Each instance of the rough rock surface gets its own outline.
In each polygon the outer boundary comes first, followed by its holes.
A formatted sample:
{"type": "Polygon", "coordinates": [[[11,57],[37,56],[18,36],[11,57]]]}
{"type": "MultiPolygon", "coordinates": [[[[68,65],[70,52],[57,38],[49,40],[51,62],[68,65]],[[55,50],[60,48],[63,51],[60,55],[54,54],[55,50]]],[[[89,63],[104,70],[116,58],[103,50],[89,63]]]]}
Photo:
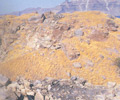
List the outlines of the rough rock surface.
{"type": "Polygon", "coordinates": [[[9,79],[4,76],[0,75],[0,86],[9,84],[10,80],[9,82],[9,79]]]}
{"type": "Polygon", "coordinates": [[[77,29],[79,30],[76,30],[74,34],[76,35],[74,36],[83,36],[84,35],[84,31],[83,33],[81,29],[77,29]]]}
{"type": "Polygon", "coordinates": [[[120,85],[113,82],[109,82],[107,86],[96,86],[89,83],[84,79],[83,78],[73,77],[70,79],[62,79],[56,80],[51,78],[47,78],[43,80],[39,80],[33,81],[27,80],[22,77],[18,77],[20,78],[17,78],[16,82],[13,82],[6,87],[0,87],[0,100],[119,100],[120,98],[120,85]]]}

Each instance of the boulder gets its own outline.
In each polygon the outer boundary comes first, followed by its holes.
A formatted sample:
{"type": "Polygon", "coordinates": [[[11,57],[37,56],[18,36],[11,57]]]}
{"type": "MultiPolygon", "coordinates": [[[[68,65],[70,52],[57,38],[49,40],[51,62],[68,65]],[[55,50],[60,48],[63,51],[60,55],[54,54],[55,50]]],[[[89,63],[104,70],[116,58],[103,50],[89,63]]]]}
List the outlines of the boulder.
{"type": "Polygon", "coordinates": [[[111,19],[107,19],[109,20],[106,20],[106,27],[107,27],[109,31],[117,31],[119,26],[112,20],[111,19]]]}
{"type": "Polygon", "coordinates": [[[68,59],[73,60],[77,59],[80,55],[80,53],[76,51],[74,51],[72,52],[67,54],[68,59]]]}
{"type": "Polygon", "coordinates": [[[35,100],[44,100],[44,96],[39,92],[37,92],[35,96],[35,100]]]}
{"type": "Polygon", "coordinates": [[[0,100],[17,100],[17,96],[11,91],[7,90],[5,87],[1,87],[3,88],[0,88],[0,100]]]}
{"type": "Polygon", "coordinates": [[[71,79],[73,81],[77,80],[79,78],[75,76],[72,76],[71,79]]]}
{"type": "Polygon", "coordinates": [[[62,49],[69,60],[73,60],[77,59],[80,55],[80,53],[77,49],[73,48],[75,47],[69,44],[64,44],[63,46],[62,44],[62,49]]]}
{"type": "Polygon", "coordinates": [[[22,95],[26,95],[26,89],[20,89],[20,91],[22,95]]]}
{"type": "Polygon", "coordinates": [[[86,60],[86,66],[85,64],[86,69],[88,67],[93,67],[94,65],[94,63],[90,60],[86,60]]]}
{"type": "Polygon", "coordinates": [[[84,34],[84,32],[80,29],[79,29],[75,31],[74,34],[76,36],[83,36],[84,34]]]}
{"type": "Polygon", "coordinates": [[[82,67],[81,63],[77,62],[73,63],[73,66],[76,68],[82,68],[82,67]]]}
{"type": "Polygon", "coordinates": [[[10,80],[6,77],[0,74],[0,85],[4,86],[9,84],[10,82],[10,80]]]}
{"type": "Polygon", "coordinates": [[[9,90],[16,91],[16,90],[19,86],[17,82],[13,82],[7,86],[8,91],[9,90]]]}
{"type": "Polygon", "coordinates": [[[32,91],[25,93],[30,96],[34,96],[35,93],[32,91]]]}
{"type": "Polygon", "coordinates": [[[116,83],[114,82],[108,82],[107,85],[108,88],[114,88],[116,85],[116,83]]]}

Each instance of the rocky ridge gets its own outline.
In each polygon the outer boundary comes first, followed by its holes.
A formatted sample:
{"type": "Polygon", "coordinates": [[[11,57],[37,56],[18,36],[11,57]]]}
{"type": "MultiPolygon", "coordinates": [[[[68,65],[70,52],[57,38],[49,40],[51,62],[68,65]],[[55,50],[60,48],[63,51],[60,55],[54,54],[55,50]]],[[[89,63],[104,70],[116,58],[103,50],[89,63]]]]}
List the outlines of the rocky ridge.
{"type": "Polygon", "coordinates": [[[120,85],[115,83],[116,82],[109,82],[108,81],[107,86],[96,86],[89,83],[84,79],[82,78],[75,77],[75,76],[70,79],[60,79],[58,80],[50,78],[46,78],[43,80],[39,80],[33,81],[24,79],[23,77],[19,77],[13,82],[8,81],[9,79],[4,76],[0,75],[0,100],[119,100],[120,98],[120,85]]]}

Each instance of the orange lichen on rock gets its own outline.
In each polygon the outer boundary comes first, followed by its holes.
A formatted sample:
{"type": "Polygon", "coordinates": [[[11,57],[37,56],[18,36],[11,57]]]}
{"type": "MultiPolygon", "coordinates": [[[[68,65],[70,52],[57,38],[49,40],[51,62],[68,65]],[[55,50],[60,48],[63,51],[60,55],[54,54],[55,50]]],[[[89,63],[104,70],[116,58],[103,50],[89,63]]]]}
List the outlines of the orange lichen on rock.
{"type": "MultiPolygon", "coordinates": [[[[94,12],[77,12],[69,14],[64,14],[64,18],[60,19],[59,22],[62,23],[66,23],[72,25],[73,27],[70,31],[66,31],[62,33],[63,35],[61,36],[68,36],[64,34],[71,34],[71,36],[69,37],[62,37],[62,39],[58,41],[57,42],[61,44],[61,49],[50,49],[51,45],[49,48],[45,48],[40,47],[36,49],[32,48],[27,45],[23,45],[27,40],[27,33],[20,32],[21,35],[19,40],[17,40],[12,44],[10,45],[13,45],[13,50],[9,51],[7,56],[5,60],[4,61],[0,63],[0,73],[1,73],[9,77],[13,80],[15,80],[17,76],[21,75],[26,77],[28,79],[44,79],[45,77],[62,78],[69,78],[72,76],[78,76],[84,78],[90,82],[97,85],[104,85],[109,81],[113,81],[120,84],[120,78],[117,72],[116,73],[117,66],[114,65],[114,59],[119,56],[120,52],[120,41],[118,38],[117,40],[117,35],[120,35],[119,31],[114,32],[109,30],[109,34],[105,41],[97,41],[88,37],[90,36],[88,35],[92,34],[92,29],[95,28],[99,28],[99,25],[103,27],[105,27],[105,23],[107,19],[109,19],[106,14],[101,13],[96,11],[94,12]],[[83,32],[84,30],[84,35],[80,37],[78,36],[73,36],[74,34],[73,32],[77,29],[82,29],[83,32]],[[74,59],[70,59],[66,56],[71,56],[73,52],[77,52],[78,56],[74,56],[74,59]],[[81,68],[77,68],[72,65],[76,62],[80,63],[82,67],[81,68]]],[[[117,18],[113,20],[119,25],[120,25],[120,19],[117,19],[117,18]]],[[[22,18],[23,19],[29,18],[25,14],[22,18]]],[[[42,27],[41,23],[38,27],[42,27]]],[[[45,42],[46,38],[48,39],[49,37],[45,37],[45,42]]],[[[49,31],[49,28],[46,30],[49,31]]],[[[47,43],[49,43],[50,39],[47,43]]]]}

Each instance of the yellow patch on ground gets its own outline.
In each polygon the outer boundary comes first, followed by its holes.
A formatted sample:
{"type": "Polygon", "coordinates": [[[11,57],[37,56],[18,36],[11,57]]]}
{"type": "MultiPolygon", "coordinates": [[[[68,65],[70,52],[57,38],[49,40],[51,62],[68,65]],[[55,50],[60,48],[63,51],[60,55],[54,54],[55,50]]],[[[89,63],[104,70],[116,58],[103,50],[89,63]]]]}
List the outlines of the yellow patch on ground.
{"type": "MultiPolygon", "coordinates": [[[[86,79],[90,82],[97,85],[104,85],[109,81],[111,81],[116,82],[120,84],[120,78],[116,72],[117,67],[113,65],[114,59],[120,55],[113,53],[108,49],[114,49],[114,46],[119,52],[120,50],[120,41],[116,38],[118,37],[115,36],[120,35],[120,32],[111,32],[109,35],[108,39],[105,41],[99,42],[91,40],[91,41],[90,45],[85,42],[87,41],[85,41],[81,43],[79,37],[66,38],[61,42],[64,43],[74,45],[76,49],[80,52],[80,57],[77,59],[71,61],[69,60],[61,49],[57,50],[42,49],[42,48],[38,50],[34,50],[28,47],[26,47],[23,49],[21,44],[16,45],[13,50],[9,52],[7,57],[5,61],[0,63],[0,73],[1,73],[9,77],[13,80],[15,80],[17,76],[21,75],[24,76],[29,79],[44,79],[45,77],[62,78],[70,78],[70,76],[78,76],[86,79]],[[85,66],[87,60],[91,60],[94,64],[94,65],[95,66],[86,68],[85,66]],[[82,68],[76,68],[71,65],[75,62],[80,62],[82,66],[82,68]],[[104,59],[101,58],[100,55],[104,56],[104,59]]],[[[68,14],[64,14],[65,17],[60,20],[60,22],[64,22],[71,23],[74,21],[76,21],[74,24],[75,29],[81,28],[80,27],[81,23],[85,26],[96,26],[99,24],[104,25],[105,22],[108,16],[104,14],[99,12],[74,12],[76,13],[68,14]]],[[[24,15],[23,14],[22,19],[26,19],[30,15],[24,15]]],[[[84,38],[83,36],[83,39],[87,38],[85,36],[86,36],[90,33],[89,29],[87,33],[86,31],[84,38]]],[[[25,39],[25,34],[21,32],[21,38],[25,39]]],[[[119,23],[120,25],[120,20],[116,19],[115,21],[119,23]]],[[[20,18],[22,17],[18,17],[16,18],[20,18]]]]}

